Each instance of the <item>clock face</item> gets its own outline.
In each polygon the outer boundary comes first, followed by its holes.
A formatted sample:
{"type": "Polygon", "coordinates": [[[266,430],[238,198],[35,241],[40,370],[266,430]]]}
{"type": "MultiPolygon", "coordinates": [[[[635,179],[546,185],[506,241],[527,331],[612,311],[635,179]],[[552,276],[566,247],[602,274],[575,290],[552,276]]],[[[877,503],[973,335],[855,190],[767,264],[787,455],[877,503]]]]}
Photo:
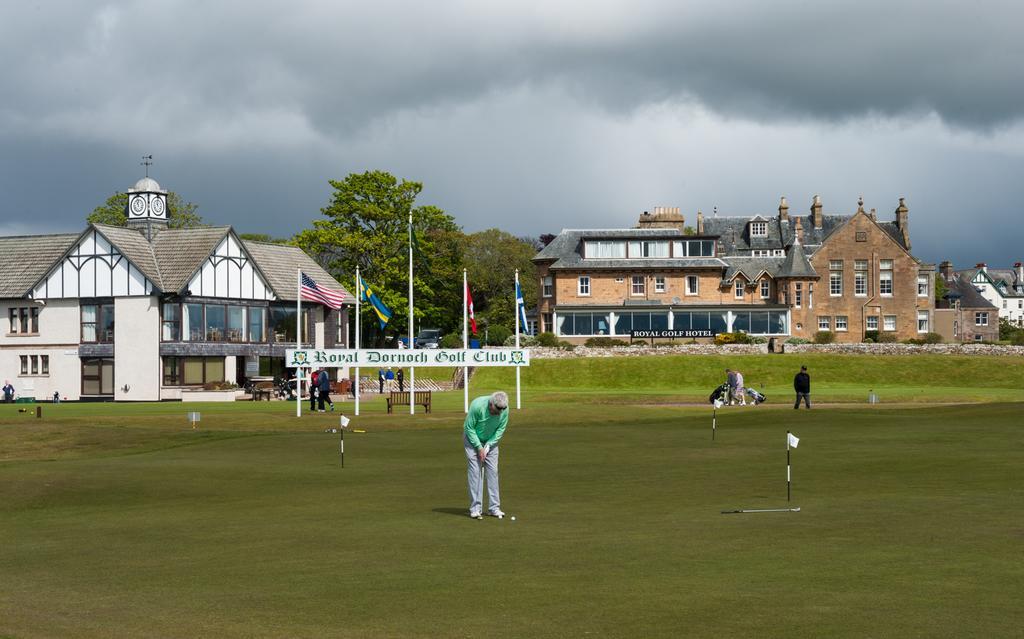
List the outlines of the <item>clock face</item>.
{"type": "Polygon", "coordinates": [[[130,210],[133,217],[140,217],[144,215],[147,208],[147,204],[145,198],[142,196],[136,196],[131,199],[130,210]]]}
{"type": "Polygon", "coordinates": [[[159,196],[154,196],[150,204],[151,208],[154,215],[160,217],[164,215],[165,210],[164,203],[163,199],[159,196]]]}

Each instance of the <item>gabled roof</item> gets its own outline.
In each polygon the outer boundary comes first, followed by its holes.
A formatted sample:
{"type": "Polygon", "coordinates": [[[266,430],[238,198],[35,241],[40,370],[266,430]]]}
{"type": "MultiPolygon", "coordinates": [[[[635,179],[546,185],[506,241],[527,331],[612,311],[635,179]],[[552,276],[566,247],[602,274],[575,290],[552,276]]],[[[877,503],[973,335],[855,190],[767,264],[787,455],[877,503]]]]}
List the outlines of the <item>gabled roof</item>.
{"type": "Polygon", "coordinates": [[[164,290],[160,270],[152,246],[140,232],[131,228],[97,224],[90,225],[103,236],[159,289],[164,290]]]}
{"type": "Polygon", "coordinates": [[[971,308],[990,309],[995,310],[997,307],[981,295],[970,280],[972,279],[962,274],[955,274],[952,279],[944,280],[947,290],[945,297],[945,307],[950,307],[949,298],[955,296],[959,298],[961,308],[971,308]]]}
{"type": "Polygon", "coordinates": [[[20,298],[28,294],[34,284],[45,276],[54,263],[69,250],[81,235],[77,233],[63,234],[0,237],[0,298],[20,298]]]}
{"type": "Polygon", "coordinates": [[[182,229],[168,229],[160,231],[154,238],[152,246],[156,261],[159,265],[163,284],[160,288],[167,292],[178,292],[182,290],[201,266],[203,261],[211,254],[230,230],[231,226],[219,226],[182,229]]]}
{"type": "Polygon", "coordinates": [[[760,257],[730,256],[728,260],[728,267],[723,278],[726,282],[731,281],[741,274],[749,283],[758,280],[762,274],[766,274],[773,279],[777,277],[785,258],[781,257],[764,258],[760,257]]]}
{"type": "Polygon", "coordinates": [[[956,276],[961,276],[967,281],[973,281],[980,272],[992,285],[1002,297],[1024,297],[1024,282],[1017,282],[1016,273],[1011,269],[992,269],[988,268],[984,271],[976,267],[974,268],[961,270],[956,272],[956,276]],[[1005,285],[1002,289],[999,285],[1001,283],[1005,285]]]}
{"type": "Polygon", "coordinates": [[[793,244],[787,252],[787,254],[778,271],[778,277],[785,278],[814,278],[818,277],[816,272],[808,260],[801,243],[798,242],[793,244]]]}
{"type": "Polygon", "coordinates": [[[316,281],[317,285],[344,294],[344,303],[355,303],[355,298],[338,282],[301,249],[294,246],[244,240],[243,245],[267,279],[268,284],[280,300],[291,301],[296,300],[296,266],[316,281]]]}

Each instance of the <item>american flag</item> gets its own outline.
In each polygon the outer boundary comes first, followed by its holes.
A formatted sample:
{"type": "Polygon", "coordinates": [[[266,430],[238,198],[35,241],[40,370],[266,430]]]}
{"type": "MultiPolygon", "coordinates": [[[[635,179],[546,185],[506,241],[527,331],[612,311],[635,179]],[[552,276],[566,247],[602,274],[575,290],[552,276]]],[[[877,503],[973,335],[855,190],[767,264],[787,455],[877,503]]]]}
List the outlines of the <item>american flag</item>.
{"type": "Polygon", "coordinates": [[[300,279],[301,284],[300,289],[302,299],[308,300],[321,303],[333,309],[337,309],[341,308],[344,298],[342,293],[330,290],[319,286],[313,279],[302,271],[300,279]]]}

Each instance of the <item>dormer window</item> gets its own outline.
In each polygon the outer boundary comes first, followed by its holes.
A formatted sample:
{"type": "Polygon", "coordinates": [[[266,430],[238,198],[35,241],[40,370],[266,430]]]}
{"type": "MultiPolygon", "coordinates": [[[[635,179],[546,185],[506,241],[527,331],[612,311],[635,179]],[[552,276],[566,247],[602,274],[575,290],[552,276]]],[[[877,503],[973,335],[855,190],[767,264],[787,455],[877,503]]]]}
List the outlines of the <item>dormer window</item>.
{"type": "Polygon", "coordinates": [[[626,257],[626,241],[594,241],[588,240],[585,244],[585,259],[621,259],[626,257]]]}
{"type": "Polygon", "coordinates": [[[750,237],[767,237],[768,233],[767,225],[767,221],[753,221],[749,223],[750,237]]]}

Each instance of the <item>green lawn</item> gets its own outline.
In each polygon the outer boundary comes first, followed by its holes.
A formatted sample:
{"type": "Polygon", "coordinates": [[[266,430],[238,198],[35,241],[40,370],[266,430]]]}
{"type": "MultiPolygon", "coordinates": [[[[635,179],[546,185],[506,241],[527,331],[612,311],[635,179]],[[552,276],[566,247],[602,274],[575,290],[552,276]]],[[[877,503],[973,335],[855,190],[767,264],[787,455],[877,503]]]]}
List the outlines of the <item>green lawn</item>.
{"type": "Polygon", "coordinates": [[[525,410],[514,413],[502,452],[503,507],[518,521],[466,518],[465,469],[460,443],[461,393],[445,395],[432,416],[384,415],[379,401],[369,403],[347,438],[346,469],[338,465],[335,413],[294,418],[292,405],[277,403],[44,406],[43,420],[0,407],[0,637],[208,636],[213,637],[367,636],[544,637],[587,636],[656,637],[1019,637],[1019,596],[1024,586],[1021,469],[1024,458],[1021,403],[904,407],[836,407],[798,412],[776,405],[721,410],[714,443],[708,409],[662,405],[562,401],[544,389],[528,395],[525,410]],[[785,430],[802,438],[793,454],[795,514],[721,515],[722,509],[785,507],[785,430]],[[184,411],[202,410],[201,429],[189,429],[184,411]]]}

